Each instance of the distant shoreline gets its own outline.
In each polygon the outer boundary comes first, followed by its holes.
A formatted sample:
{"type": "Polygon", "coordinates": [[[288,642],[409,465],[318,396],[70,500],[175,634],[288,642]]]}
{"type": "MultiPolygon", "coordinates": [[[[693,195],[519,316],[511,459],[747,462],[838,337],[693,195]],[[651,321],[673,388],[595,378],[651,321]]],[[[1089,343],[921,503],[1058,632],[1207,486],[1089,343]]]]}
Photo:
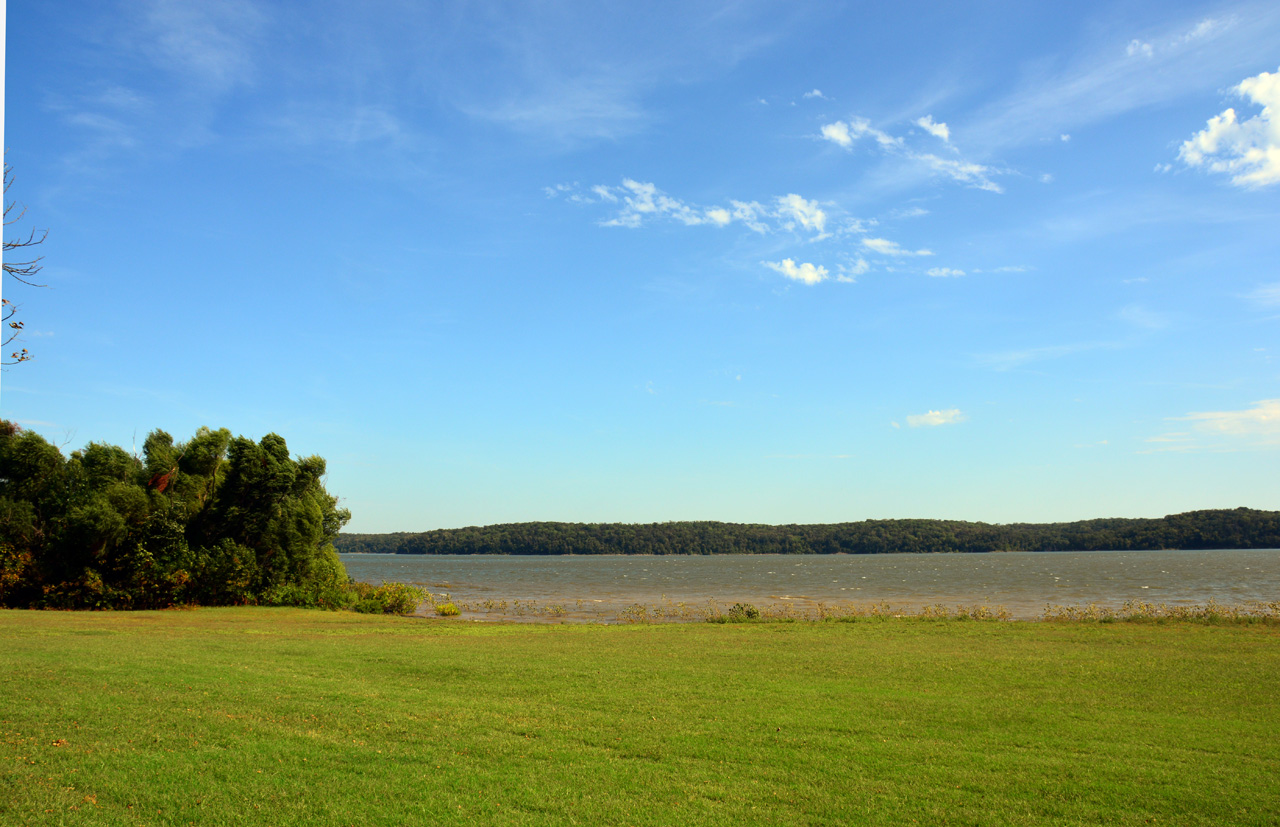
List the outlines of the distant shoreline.
{"type": "Polygon", "coordinates": [[[834,524],[778,525],[688,521],[646,524],[531,522],[427,531],[374,534],[340,534],[333,543],[340,553],[480,555],[487,554],[538,555],[658,555],[960,553],[1080,551],[1194,550],[1280,548],[1280,512],[1239,508],[1188,512],[1159,518],[1105,518],[1063,523],[1016,523],[1006,524],[924,519],[876,520],[834,524]]]}

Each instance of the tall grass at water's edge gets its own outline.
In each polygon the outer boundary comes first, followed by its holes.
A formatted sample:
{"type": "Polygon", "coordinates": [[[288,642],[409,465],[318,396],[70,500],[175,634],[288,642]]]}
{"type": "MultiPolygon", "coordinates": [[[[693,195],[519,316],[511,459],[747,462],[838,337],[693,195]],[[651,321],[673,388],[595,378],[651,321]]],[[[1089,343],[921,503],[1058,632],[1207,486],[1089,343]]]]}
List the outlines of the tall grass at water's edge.
{"type": "MultiPolygon", "coordinates": [[[[424,602],[420,610],[430,615],[484,617],[490,619],[528,619],[554,621],[569,619],[622,623],[703,622],[722,623],[808,621],[852,621],[860,619],[975,620],[1013,621],[1013,613],[1004,606],[972,605],[861,603],[853,602],[804,604],[776,603],[757,606],[741,602],[728,606],[712,599],[699,604],[664,599],[656,604],[634,603],[620,609],[599,609],[580,598],[571,603],[528,600],[485,599],[469,601],[455,600],[448,594],[434,594],[423,586],[424,602]]],[[[1119,607],[1098,604],[1046,605],[1039,620],[1055,622],[1164,622],[1175,620],[1211,623],[1256,623],[1280,625],[1280,601],[1252,601],[1235,604],[1221,604],[1211,599],[1203,604],[1186,605],[1127,600],[1119,607]]]]}
{"type": "Polygon", "coordinates": [[[1280,632],[1274,626],[1195,623],[841,623],[557,625],[425,623],[384,616],[277,609],[203,609],[183,612],[119,613],[0,612],[0,823],[8,825],[676,824],[1098,824],[1275,825],[1280,818],[1280,632]]]}

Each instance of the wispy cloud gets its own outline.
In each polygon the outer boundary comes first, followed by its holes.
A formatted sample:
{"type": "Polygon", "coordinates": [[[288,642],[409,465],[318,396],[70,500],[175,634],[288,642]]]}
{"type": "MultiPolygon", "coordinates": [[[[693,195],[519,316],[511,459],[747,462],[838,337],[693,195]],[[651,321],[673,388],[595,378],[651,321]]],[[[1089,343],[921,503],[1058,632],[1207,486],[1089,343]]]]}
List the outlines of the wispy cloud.
{"type": "MultiPolygon", "coordinates": [[[[834,233],[828,231],[828,212],[817,202],[793,193],[771,199],[768,205],[755,201],[729,200],[729,207],[697,205],[669,195],[652,183],[625,178],[620,186],[596,185],[584,189],[577,184],[562,183],[542,188],[549,197],[563,197],[572,202],[586,204],[605,204],[618,207],[615,216],[600,222],[602,226],[639,227],[647,221],[660,218],[675,220],[687,226],[705,225],[723,227],[737,222],[755,232],[763,234],[776,231],[796,232],[814,242],[831,237],[834,233]]],[[[836,231],[844,233],[847,228],[841,227],[836,231]]]]}
{"type": "MultiPolygon", "coordinates": [[[[880,148],[887,153],[916,162],[934,173],[948,177],[960,183],[996,193],[1003,193],[1003,187],[991,180],[991,176],[999,174],[998,170],[988,166],[953,158],[942,158],[932,153],[914,150],[907,146],[905,140],[871,126],[867,118],[855,117],[847,121],[837,121],[821,126],[819,137],[850,151],[863,137],[871,137],[880,148]]],[[[934,123],[929,115],[915,121],[920,126],[949,144],[950,132],[946,124],[934,123]]]]}
{"type": "Polygon", "coordinates": [[[1234,108],[1229,108],[1209,120],[1205,129],[1198,132],[1182,144],[1178,157],[1188,166],[1206,168],[1211,172],[1229,175],[1233,184],[1251,189],[1280,183],[1280,70],[1275,73],[1266,72],[1247,78],[1232,89],[1234,93],[1262,107],[1259,115],[1240,121],[1234,108]]]}
{"type": "Polygon", "coordinates": [[[671,84],[683,85],[718,76],[781,37],[787,28],[785,18],[761,8],[712,9],[697,3],[665,7],[660,15],[641,5],[608,7],[577,3],[509,4],[499,8],[490,3],[380,4],[411,9],[430,8],[430,15],[406,11],[405,16],[431,21],[431,31],[424,31],[421,52],[433,51],[442,95],[467,115],[564,148],[594,141],[622,139],[646,128],[656,118],[647,105],[655,91],[671,84]]]}
{"type": "Polygon", "coordinates": [[[1246,296],[1251,301],[1261,307],[1267,308],[1280,307],[1280,282],[1261,285],[1246,296]]]}
{"type": "Polygon", "coordinates": [[[1253,403],[1252,407],[1243,410],[1225,411],[1194,412],[1178,419],[1190,421],[1199,432],[1255,440],[1270,445],[1280,445],[1280,399],[1266,399],[1253,403]]]}
{"type": "Polygon", "coordinates": [[[373,106],[346,108],[329,103],[323,106],[289,107],[269,121],[285,140],[295,147],[322,144],[335,144],[350,145],[382,142],[396,144],[402,144],[411,140],[410,133],[398,117],[386,108],[373,106]]]}
{"type": "Polygon", "coordinates": [[[1104,349],[1114,349],[1122,346],[1114,342],[1081,342],[1061,345],[1053,345],[979,354],[975,358],[980,365],[996,371],[1004,371],[1016,369],[1035,362],[1057,359],[1081,353],[1104,349]]]}
{"type": "Polygon", "coordinates": [[[853,283],[856,281],[857,277],[870,271],[870,264],[863,258],[859,257],[846,264],[837,265],[837,269],[836,280],[840,282],[853,283]]]}
{"type": "Polygon", "coordinates": [[[1126,306],[1119,311],[1117,315],[1120,319],[1134,326],[1147,330],[1161,330],[1169,327],[1171,319],[1165,314],[1151,310],[1143,306],[1134,304],[1126,306]]]}
{"type": "Polygon", "coordinates": [[[961,422],[967,417],[957,408],[942,410],[931,410],[923,414],[909,415],[905,418],[909,427],[932,427],[961,422]]]}
{"type": "Polygon", "coordinates": [[[501,124],[515,131],[547,138],[557,143],[570,144],[583,140],[618,139],[632,135],[648,124],[649,117],[636,100],[632,84],[607,76],[590,78],[579,77],[557,81],[545,80],[535,92],[522,92],[497,102],[486,104],[468,103],[460,107],[469,115],[501,124]]]}
{"type": "Polygon", "coordinates": [[[931,268],[926,271],[928,276],[933,277],[960,277],[965,275],[965,270],[943,267],[931,268]]]}
{"type": "Polygon", "coordinates": [[[815,88],[811,91],[804,93],[802,97],[805,99],[813,99],[832,100],[825,95],[819,90],[815,88]]]}
{"type": "Polygon", "coordinates": [[[722,208],[699,208],[665,194],[652,183],[644,183],[625,178],[621,187],[611,189],[601,186],[593,187],[591,191],[603,200],[613,203],[620,201],[623,205],[620,211],[614,218],[601,222],[605,226],[639,227],[646,217],[657,216],[666,216],[689,226],[708,224],[722,227],[729,222],[729,214],[722,208]]]}
{"type": "Polygon", "coordinates": [[[216,3],[191,3],[180,0],[150,0],[142,5],[148,37],[141,45],[162,65],[185,75],[190,80],[219,91],[252,80],[255,68],[252,51],[255,40],[266,26],[267,18],[258,6],[248,0],[226,0],[216,3]]]}
{"type": "Polygon", "coordinates": [[[902,248],[898,243],[884,238],[864,238],[861,242],[862,246],[869,250],[882,255],[897,257],[908,256],[930,256],[934,253],[926,248],[914,251],[902,248]]]}
{"type": "Polygon", "coordinates": [[[909,156],[923,163],[929,168],[954,180],[992,193],[1004,193],[1004,188],[988,177],[998,172],[991,167],[956,159],[942,158],[936,155],[927,153],[920,153],[909,156]]]}
{"type": "Polygon", "coordinates": [[[1275,42],[1280,35],[1280,8],[1270,2],[1238,4],[1236,14],[1212,18],[1179,18],[1162,28],[1117,38],[1113,32],[1103,32],[1093,44],[1078,48],[1071,60],[1056,64],[1045,60],[1042,71],[1028,72],[1016,90],[973,114],[958,132],[961,138],[990,152],[1004,146],[1058,139],[1076,129],[1127,112],[1159,105],[1194,92],[1218,89],[1237,67],[1255,65],[1259,59],[1273,60],[1275,42]]]}
{"type": "Polygon", "coordinates": [[[1129,42],[1125,52],[1128,57],[1142,56],[1150,60],[1154,55],[1154,47],[1149,43],[1138,39],[1134,39],[1129,42]]]}

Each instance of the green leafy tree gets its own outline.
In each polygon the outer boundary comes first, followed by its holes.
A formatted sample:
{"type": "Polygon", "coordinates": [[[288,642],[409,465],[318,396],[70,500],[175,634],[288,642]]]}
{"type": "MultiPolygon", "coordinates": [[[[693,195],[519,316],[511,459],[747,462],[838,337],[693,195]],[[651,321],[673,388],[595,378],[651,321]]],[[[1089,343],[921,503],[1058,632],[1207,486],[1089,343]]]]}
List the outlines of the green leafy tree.
{"type": "Polygon", "coordinates": [[[115,446],[93,443],[67,457],[38,435],[0,421],[0,604],[100,608],[151,608],[191,602],[207,604],[273,603],[338,607],[356,598],[331,542],[350,516],[324,488],[325,462],[319,457],[290,458],[284,439],[272,433],[256,443],[223,430],[200,429],[188,443],[177,443],[164,430],[149,433],[140,459],[115,446]]]}

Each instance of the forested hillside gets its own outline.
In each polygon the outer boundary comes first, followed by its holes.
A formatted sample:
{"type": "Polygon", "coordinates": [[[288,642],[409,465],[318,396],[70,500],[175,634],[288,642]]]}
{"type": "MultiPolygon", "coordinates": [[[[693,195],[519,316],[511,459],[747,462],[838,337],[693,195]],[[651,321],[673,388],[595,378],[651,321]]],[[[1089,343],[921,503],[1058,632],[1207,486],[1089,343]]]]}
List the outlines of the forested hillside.
{"type": "Polygon", "coordinates": [[[1253,548],[1280,548],[1280,512],[1240,509],[1186,512],[1157,519],[1103,519],[1051,524],[999,524],[938,520],[872,520],[854,523],[783,526],[710,522],[675,522],[648,524],[593,524],[537,522],[437,530],[419,533],[340,534],[334,544],[340,552],[418,554],[747,554],[751,553],[848,554],[953,552],[1253,548]]]}

